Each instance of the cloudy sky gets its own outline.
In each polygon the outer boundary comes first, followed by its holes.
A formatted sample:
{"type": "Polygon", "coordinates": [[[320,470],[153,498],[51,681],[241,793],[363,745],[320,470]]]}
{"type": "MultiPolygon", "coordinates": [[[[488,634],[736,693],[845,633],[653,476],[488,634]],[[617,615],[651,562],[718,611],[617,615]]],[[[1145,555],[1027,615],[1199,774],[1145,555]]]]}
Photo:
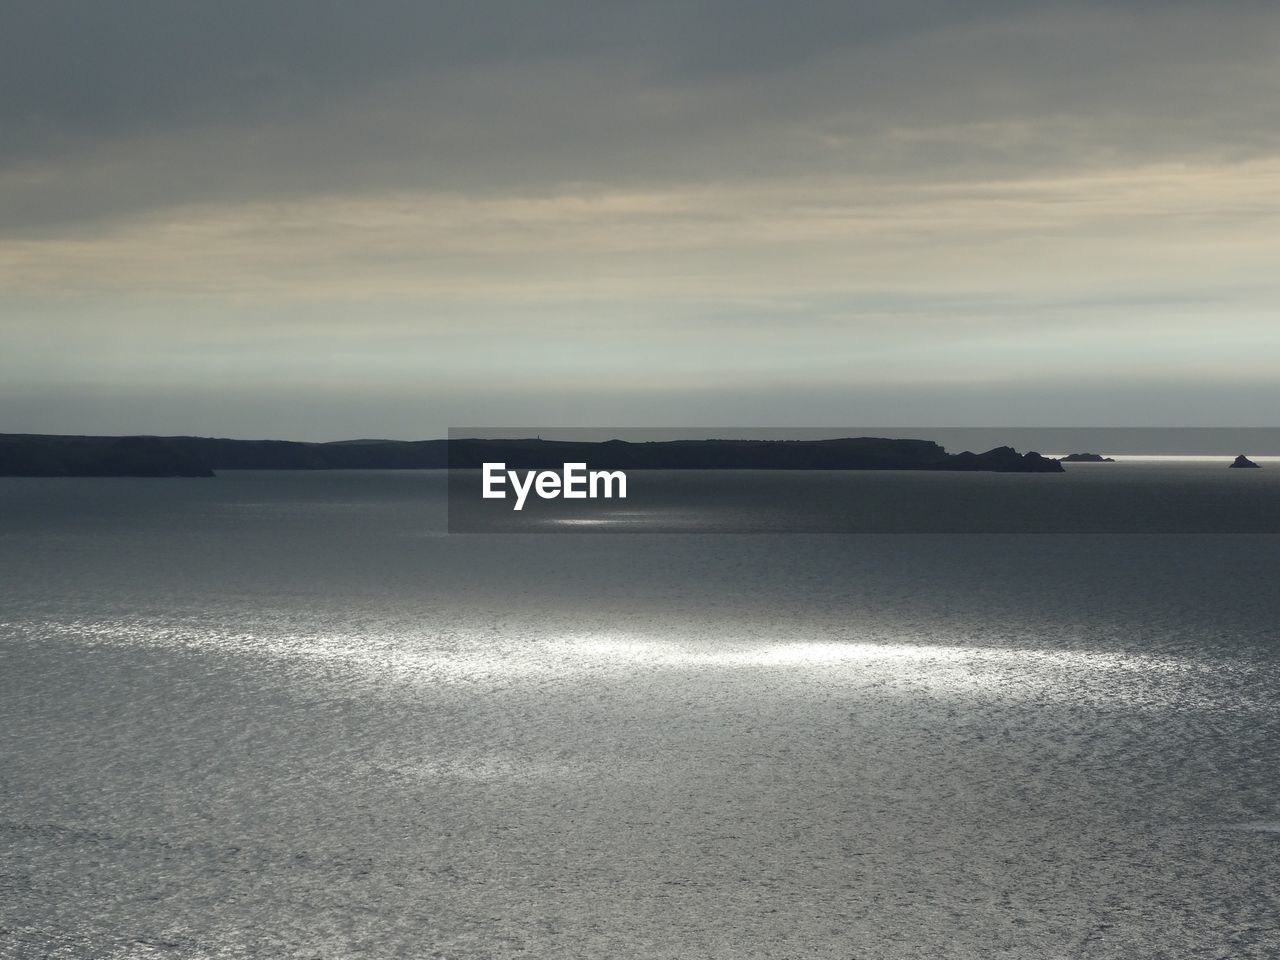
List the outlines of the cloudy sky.
{"type": "Polygon", "coordinates": [[[1272,424],[1280,401],[1280,5],[1269,2],[918,0],[777,3],[752,0],[500,0],[493,2],[272,0],[32,0],[0,9],[0,432],[186,433],[316,439],[437,436],[451,425],[1272,424]]]}

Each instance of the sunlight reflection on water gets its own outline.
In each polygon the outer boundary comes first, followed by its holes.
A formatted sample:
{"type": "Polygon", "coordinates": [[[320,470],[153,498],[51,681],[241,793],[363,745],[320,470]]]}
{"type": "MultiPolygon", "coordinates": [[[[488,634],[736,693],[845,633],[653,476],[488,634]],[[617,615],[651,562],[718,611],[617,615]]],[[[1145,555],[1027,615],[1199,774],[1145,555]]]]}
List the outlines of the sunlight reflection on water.
{"type": "Polygon", "coordinates": [[[442,646],[440,637],[371,632],[362,634],[219,631],[194,631],[125,619],[45,623],[40,632],[75,642],[198,650],[267,659],[305,672],[308,664],[344,670],[352,682],[431,684],[505,684],[522,677],[544,677],[569,682],[658,671],[711,672],[769,671],[774,678],[870,689],[882,695],[927,692],[944,697],[993,696],[1009,700],[1109,701],[1137,706],[1193,705],[1203,699],[1206,690],[1255,677],[1256,663],[1217,659],[1210,665],[1187,658],[1080,650],[1037,650],[874,639],[818,642],[802,640],[743,644],[728,636],[703,635],[687,643],[616,633],[573,636],[562,630],[553,636],[498,639],[486,634],[454,634],[442,646]]]}

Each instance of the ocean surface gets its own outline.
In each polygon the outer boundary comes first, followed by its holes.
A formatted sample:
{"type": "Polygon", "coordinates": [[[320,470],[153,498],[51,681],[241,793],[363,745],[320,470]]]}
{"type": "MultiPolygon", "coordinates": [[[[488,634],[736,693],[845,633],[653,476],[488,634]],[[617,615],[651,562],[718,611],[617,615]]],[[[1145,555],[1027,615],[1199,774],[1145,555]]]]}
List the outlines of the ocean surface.
{"type": "MultiPolygon", "coordinates": [[[[446,534],[445,478],[429,472],[233,473],[210,480],[0,479],[0,958],[724,958],[1276,958],[1280,953],[1280,543],[1276,530],[1280,470],[1226,471],[1221,464],[1153,463],[1079,466],[1053,479],[1058,511],[1105,482],[1139,505],[1158,499],[1215,510],[1210,532],[755,534],[686,533],[610,535],[446,534]]],[[[793,476],[787,496],[860,498],[888,476],[793,476]]],[[[936,496],[956,498],[945,477],[925,481],[936,496]]]]}

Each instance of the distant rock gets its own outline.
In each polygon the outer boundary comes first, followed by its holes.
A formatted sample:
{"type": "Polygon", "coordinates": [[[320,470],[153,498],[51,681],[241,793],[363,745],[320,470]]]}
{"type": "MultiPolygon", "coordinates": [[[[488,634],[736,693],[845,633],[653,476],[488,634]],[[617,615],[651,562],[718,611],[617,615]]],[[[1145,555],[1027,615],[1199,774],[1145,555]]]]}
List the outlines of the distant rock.
{"type": "Polygon", "coordinates": [[[980,454],[975,454],[967,451],[949,456],[933,469],[946,470],[1008,472],[1063,472],[1063,466],[1055,459],[1045,457],[1036,452],[1020,454],[1011,447],[1001,446],[980,454]]]}
{"type": "Polygon", "coordinates": [[[1245,455],[1241,454],[1230,464],[1230,468],[1260,468],[1259,464],[1247,458],[1245,455]]]}
{"type": "Polygon", "coordinates": [[[1115,462],[1114,458],[1107,457],[1094,453],[1073,453],[1058,459],[1062,462],[1070,463],[1079,462],[1092,462],[1096,463],[1109,462],[1115,462]]]}

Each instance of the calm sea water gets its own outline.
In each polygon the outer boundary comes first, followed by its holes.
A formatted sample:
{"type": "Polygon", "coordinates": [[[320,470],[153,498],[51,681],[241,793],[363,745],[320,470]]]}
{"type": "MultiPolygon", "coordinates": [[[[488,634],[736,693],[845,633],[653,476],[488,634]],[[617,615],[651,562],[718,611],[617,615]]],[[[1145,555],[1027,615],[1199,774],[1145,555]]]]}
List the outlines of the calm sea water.
{"type": "MultiPolygon", "coordinates": [[[[725,958],[1274,957],[1280,954],[1280,536],[1215,534],[445,536],[444,479],[435,473],[227,473],[215,480],[0,480],[0,958],[585,957],[725,958]]],[[[1108,476],[1137,504],[1154,496],[1211,498],[1225,529],[1254,529],[1279,486],[1215,466],[1151,464],[1108,476]]],[[[1082,491],[1096,472],[1052,478],[1082,491]]]]}

